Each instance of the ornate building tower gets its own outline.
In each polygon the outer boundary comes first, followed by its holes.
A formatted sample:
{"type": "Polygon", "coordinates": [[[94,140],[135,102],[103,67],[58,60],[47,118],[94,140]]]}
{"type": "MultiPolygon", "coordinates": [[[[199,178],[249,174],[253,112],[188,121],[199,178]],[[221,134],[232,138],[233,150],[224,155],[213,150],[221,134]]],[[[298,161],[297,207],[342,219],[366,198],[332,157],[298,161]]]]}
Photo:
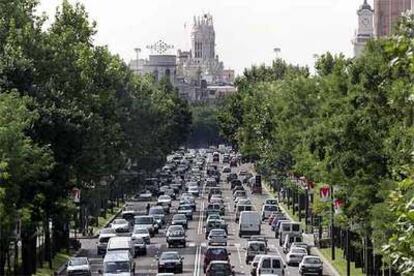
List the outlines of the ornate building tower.
{"type": "Polygon", "coordinates": [[[364,47],[368,40],[374,37],[374,25],[373,20],[374,12],[370,5],[367,2],[367,0],[364,0],[364,3],[360,7],[357,13],[358,15],[358,29],[356,32],[355,37],[353,41],[354,47],[354,56],[358,57],[361,54],[364,47]]]}
{"type": "Polygon", "coordinates": [[[215,33],[213,25],[213,17],[209,14],[205,14],[200,17],[194,17],[194,21],[193,28],[191,35],[191,39],[193,58],[199,60],[211,60],[215,59],[215,33]]]}

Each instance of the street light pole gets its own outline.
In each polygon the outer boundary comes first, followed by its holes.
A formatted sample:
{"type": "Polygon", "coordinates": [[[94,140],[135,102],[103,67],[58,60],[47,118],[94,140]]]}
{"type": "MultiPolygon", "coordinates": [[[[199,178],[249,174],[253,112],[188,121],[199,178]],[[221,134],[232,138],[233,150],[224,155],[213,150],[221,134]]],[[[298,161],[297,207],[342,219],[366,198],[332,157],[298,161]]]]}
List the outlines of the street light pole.
{"type": "Polygon", "coordinates": [[[141,48],[136,48],[134,49],[136,53],[137,62],[136,65],[136,70],[138,74],[139,72],[139,53],[141,52],[141,48]]]}
{"type": "Polygon", "coordinates": [[[330,185],[331,206],[331,259],[334,260],[335,260],[335,252],[334,235],[334,202],[333,189],[333,185],[330,185]]]}
{"type": "Polygon", "coordinates": [[[276,48],[273,49],[274,52],[277,60],[279,57],[280,51],[281,53],[281,48],[276,47],[276,48]]]}

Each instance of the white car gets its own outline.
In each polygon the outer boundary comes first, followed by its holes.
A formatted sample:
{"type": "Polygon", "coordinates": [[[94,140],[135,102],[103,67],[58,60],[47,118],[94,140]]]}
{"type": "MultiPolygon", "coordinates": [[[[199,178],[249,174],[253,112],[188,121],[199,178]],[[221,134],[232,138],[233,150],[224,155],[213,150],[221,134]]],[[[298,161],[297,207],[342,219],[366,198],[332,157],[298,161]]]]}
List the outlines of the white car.
{"type": "Polygon", "coordinates": [[[278,206],[277,205],[273,205],[267,204],[262,206],[262,220],[268,219],[272,213],[278,212],[279,210],[278,206]]]}
{"type": "Polygon", "coordinates": [[[158,205],[162,206],[167,213],[169,213],[172,201],[171,196],[167,195],[162,195],[158,197],[157,204],[158,205]]]}
{"type": "Polygon", "coordinates": [[[111,224],[111,228],[115,230],[115,232],[119,233],[124,232],[129,232],[130,228],[130,224],[127,220],[123,219],[115,219],[111,224]]]}
{"type": "Polygon", "coordinates": [[[200,195],[200,191],[198,186],[192,186],[188,188],[188,193],[189,193],[194,196],[197,197],[200,195]]]}
{"type": "Polygon", "coordinates": [[[208,236],[208,245],[218,245],[216,244],[227,246],[227,235],[224,229],[211,229],[208,236]]]}
{"type": "Polygon", "coordinates": [[[91,268],[87,257],[73,257],[68,261],[67,268],[67,274],[68,276],[77,275],[91,275],[91,268]]]}
{"type": "Polygon", "coordinates": [[[302,261],[303,257],[304,257],[308,255],[307,250],[303,248],[293,247],[292,247],[289,252],[286,256],[287,265],[298,264],[302,261]]]}
{"type": "Polygon", "coordinates": [[[143,239],[146,244],[150,244],[151,243],[150,238],[150,233],[147,227],[139,226],[135,226],[133,231],[132,234],[132,239],[143,239]]]}

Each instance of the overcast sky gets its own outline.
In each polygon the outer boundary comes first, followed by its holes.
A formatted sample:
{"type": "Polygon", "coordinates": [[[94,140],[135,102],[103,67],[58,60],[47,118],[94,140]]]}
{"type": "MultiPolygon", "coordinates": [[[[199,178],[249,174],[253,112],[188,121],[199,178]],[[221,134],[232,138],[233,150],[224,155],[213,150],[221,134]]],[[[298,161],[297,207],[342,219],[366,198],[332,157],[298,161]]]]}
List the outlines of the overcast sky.
{"type": "MultiPolygon", "coordinates": [[[[126,62],[135,57],[134,48],[139,47],[143,49],[141,56],[146,56],[150,53],[144,47],[160,39],[175,46],[174,52],[178,49],[190,49],[190,41],[189,37],[193,16],[208,12],[213,15],[216,35],[216,51],[227,68],[234,68],[237,73],[241,73],[245,67],[249,67],[253,64],[270,63],[275,56],[273,52],[274,47],[282,48],[279,56],[291,63],[313,66],[314,54],[320,54],[329,51],[335,53],[343,53],[347,56],[351,56],[353,51],[351,42],[357,25],[357,18],[356,11],[364,0],[203,0],[80,0],[70,2],[80,2],[84,4],[91,18],[97,21],[98,33],[94,42],[99,45],[107,45],[112,52],[120,55],[126,62]]],[[[44,11],[52,18],[60,0],[42,0],[38,11],[44,11]]]]}

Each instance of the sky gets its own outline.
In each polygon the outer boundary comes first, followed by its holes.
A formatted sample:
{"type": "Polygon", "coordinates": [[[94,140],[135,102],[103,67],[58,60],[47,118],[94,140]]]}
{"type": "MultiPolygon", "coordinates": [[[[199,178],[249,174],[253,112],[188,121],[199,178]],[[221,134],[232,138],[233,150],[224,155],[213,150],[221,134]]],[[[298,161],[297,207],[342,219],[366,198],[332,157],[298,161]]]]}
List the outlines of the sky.
{"type": "MultiPolygon", "coordinates": [[[[358,23],[356,11],[364,0],[203,0],[69,0],[73,3],[79,2],[84,5],[91,19],[97,22],[97,34],[95,40],[96,45],[107,45],[111,52],[120,55],[127,63],[136,56],[134,49],[138,47],[142,49],[140,57],[146,57],[151,53],[145,47],[161,39],[175,46],[171,53],[179,49],[184,50],[190,49],[190,33],[194,15],[209,13],[213,16],[216,35],[216,51],[226,68],[235,69],[237,74],[241,74],[245,68],[252,65],[269,64],[277,56],[272,49],[281,48],[278,56],[294,64],[313,66],[316,55],[329,51],[333,53],[343,53],[347,56],[353,56],[352,40],[358,23]]],[[[39,12],[45,12],[52,21],[54,13],[61,0],[40,0],[39,12]]]]}

